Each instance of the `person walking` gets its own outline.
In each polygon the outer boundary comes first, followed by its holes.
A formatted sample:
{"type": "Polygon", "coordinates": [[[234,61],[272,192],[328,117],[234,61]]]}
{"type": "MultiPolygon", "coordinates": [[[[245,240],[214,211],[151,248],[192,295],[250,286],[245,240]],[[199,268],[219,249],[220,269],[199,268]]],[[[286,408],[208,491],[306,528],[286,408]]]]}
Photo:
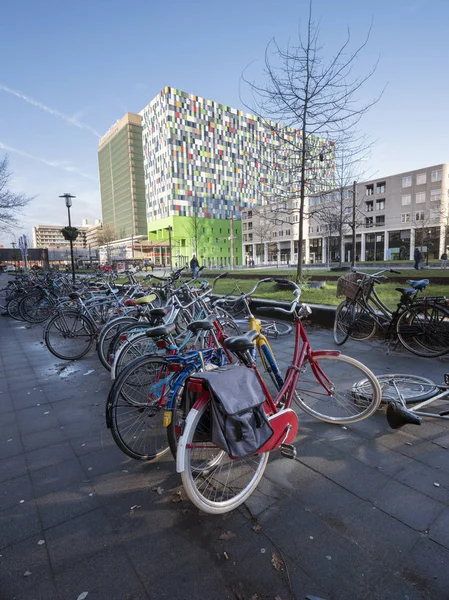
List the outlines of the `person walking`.
{"type": "Polygon", "coordinates": [[[422,255],[423,256],[418,247],[416,247],[414,251],[414,268],[415,270],[419,270],[419,265],[422,259],[422,255]]]}
{"type": "Polygon", "coordinates": [[[441,269],[446,269],[447,264],[447,260],[448,256],[446,250],[441,256],[441,269]]]}
{"type": "Polygon", "coordinates": [[[193,278],[196,279],[198,276],[199,268],[199,264],[195,254],[193,254],[190,263],[190,270],[191,268],[193,278]]]}

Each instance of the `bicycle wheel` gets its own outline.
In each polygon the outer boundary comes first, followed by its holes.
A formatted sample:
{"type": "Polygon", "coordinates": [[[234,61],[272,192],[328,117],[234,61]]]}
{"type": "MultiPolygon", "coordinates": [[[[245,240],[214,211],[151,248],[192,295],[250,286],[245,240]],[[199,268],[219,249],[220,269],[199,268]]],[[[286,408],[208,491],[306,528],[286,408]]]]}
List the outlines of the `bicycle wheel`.
{"type": "Polygon", "coordinates": [[[11,299],[12,291],[11,287],[5,287],[1,289],[0,290],[0,311],[6,311],[6,308],[9,301],[11,299]]]}
{"type": "Polygon", "coordinates": [[[158,349],[153,338],[149,338],[145,333],[139,333],[132,336],[119,348],[115,356],[113,369],[115,378],[120,374],[127,365],[135,359],[144,355],[153,355],[158,353],[158,349]]]}
{"type": "Polygon", "coordinates": [[[21,301],[24,297],[23,295],[17,295],[8,302],[7,307],[7,312],[10,317],[18,321],[22,321],[24,320],[21,316],[19,312],[19,305],[21,301]]]}
{"type": "Polygon", "coordinates": [[[140,357],[129,364],[115,381],[109,394],[106,406],[106,417],[107,425],[111,430],[114,439],[119,448],[127,455],[138,460],[153,460],[166,453],[169,449],[166,431],[163,422],[164,409],[173,382],[176,374],[169,372],[167,367],[168,363],[163,358],[155,357],[140,357]]]}
{"type": "Polygon", "coordinates": [[[187,417],[183,434],[179,441],[177,463],[177,470],[181,472],[181,476],[186,494],[195,506],[206,513],[219,514],[229,512],[245,502],[257,486],[264,473],[270,453],[265,453],[239,459],[230,459],[226,453],[215,446],[209,441],[211,433],[210,402],[206,402],[199,410],[192,408],[187,417]]]}
{"type": "Polygon", "coordinates": [[[37,324],[42,323],[48,319],[52,313],[53,307],[50,300],[40,294],[36,295],[27,295],[19,302],[19,312],[23,320],[33,324],[37,324]]]}
{"type": "Polygon", "coordinates": [[[414,354],[423,357],[437,357],[446,354],[449,350],[449,311],[443,306],[436,304],[422,304],[420,305],[414,305],[405,312],[400,315],[396,325],[396,330],[398,338],[402,345],[408,350],[414,354]]]}
{"type": "Polygon", "coordinates": [[[337,308],[335,313],[333,329],[333,337],[336,344],[341,345],[345,343],[349,337],[349,329],[352,323],[354,316],[354,303],[349,300],[343,300],[337,308]]]}
{"type": "Polygon", "coordinates": [[[372,415],[380,405],[381,399],[381,388],[375,376],[365,365],[350,357],[343,355],[332,355],[317,353],[311,362],[306,358],[296,388],[293,401],[308,414],[320,420],[331,423],[343,424],[358,422],[372,415]],[[366,379],[366,384],[361,394],[354,385],[362,378],[366,379]]]}
{"type": "MultiPolygon", "coordinates": [[[[438,393],[439,389],[430,379],[418,376],[405,374],[384,374],[377,377],[382,393],[382,402],[387,404],[392,401],[411,403],[421,402],[430,399],[438,393]]],[[[368,380],[364,379],[355,384],[355,388],[361,393],[367,394],[369,390],[365,388],[368,380]]]]}
{"type": "Polygon", "coordinates": [[[88,353],[95,341],[96,334],[94,326],[88,318],[80,313],[75,311],[58,313],[49,321],[46,328],[44,337],[46,345],[52,354],[61,359],[66,360],[76,360],[81,358],[88,353]]]}
{"type": "Polygon", "coordinates": [[[111,321],[103,327],[100,333],[97,345],[97,351],[98,357],[101,363],[107,370],[111,370],[111,365],[107,351],[110,342],[122,328],[137,321],[137,319],[133,317],[119,317],[111,321]]]}
{"type": "Polygon", "coordinates": [[[277,339],[279,337],[289,334],[292,330],[292,326],[285,322],[281,321],[273,321],[261,320],[261,333],[268,337],[277,339]]]}
{"type": "Polygon", "coordinates": [[[349,337],[356,341],[366,341],[372,338],[376,331],[377,326],[375,321],[370,313],[365,308],[361,307],[357,304],[352,304],[353,317],[348,329],[349,337]]]}

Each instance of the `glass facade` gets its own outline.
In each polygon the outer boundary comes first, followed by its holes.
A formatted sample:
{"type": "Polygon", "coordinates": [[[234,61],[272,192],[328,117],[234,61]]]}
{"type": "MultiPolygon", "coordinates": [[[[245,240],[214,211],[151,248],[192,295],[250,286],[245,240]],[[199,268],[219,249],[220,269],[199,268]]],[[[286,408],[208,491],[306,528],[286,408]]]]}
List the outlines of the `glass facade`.
{"type": "Polygon", "coordinates": [[[142,142],[142,130],[139,116],[129,113],[101,139],[98,154],[103,225],[113,227],[116,239],[147,234],[145,191],[142,142]]]}

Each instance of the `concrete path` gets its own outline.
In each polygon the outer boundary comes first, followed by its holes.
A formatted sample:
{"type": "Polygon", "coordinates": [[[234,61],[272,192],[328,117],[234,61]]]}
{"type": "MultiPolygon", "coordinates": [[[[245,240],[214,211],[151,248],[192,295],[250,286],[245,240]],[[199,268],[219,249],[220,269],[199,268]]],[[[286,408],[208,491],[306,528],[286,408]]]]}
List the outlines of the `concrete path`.
{"type": "MultiPolygon", "coordinates": [[[[273,455],[260,488],[243,508],[223,517],[204,516],[185,499],[170,456],[152,464],[133,461],[119,451],[104,423],[104,405],[110,382],[94,353],[76,363],[64,363],[54,358],[42,344],[42,329],[0,317],[0,600],[144,600],[226,600],[297,600],[316,597],[328,600],[418,600],[448,600],[449,592],[449,423],[430,419],[420,427],[410,427],[394,432],[388,427],[383,410],[370,419],[345,429],[302,417],[296,445],[299,459],[293,461],[273,455]]],[[[449,360],[425,360],[405,354],[386,355],[386,348],[375,341],[364,344],[348,343],[342,350],[370,366],[376,373],[396,371],[424,375],[441,381],[449,360]]],[[[285,366],[290,358],[293,339],[287,338],[273,344],[280,362],[285,366]]],[[[311,330],[311,340],[315,348],[334,347],[329,331],[311,330]]]]}

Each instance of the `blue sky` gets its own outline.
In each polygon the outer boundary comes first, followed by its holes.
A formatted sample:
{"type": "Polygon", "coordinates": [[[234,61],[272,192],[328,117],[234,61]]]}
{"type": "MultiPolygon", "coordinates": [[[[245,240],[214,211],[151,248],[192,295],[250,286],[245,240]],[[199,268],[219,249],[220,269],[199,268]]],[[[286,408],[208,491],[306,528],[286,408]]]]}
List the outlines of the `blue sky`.
{"type": "MultiPolygon", "coordinates": [[[[32,224],[65,224],[66,210],[58,196],[66,192],[74,193],[73,223],[101,218],[97,163],[98,134],[103,135],[126,111],[139,112],[166,84],[243,109],[239,87],[240,74],[247,67],[251,76],[263,82],[263,56],[266,45],[273,36],[282,45],[295,40],[301,20],[307,19],[307,0],[127,0],[75,0],[71,3],[46,0],[7,0],[2,4],[0,34],[0,156],[8,151],[15,189],[37,196],[29,206],[18,234],[31,231],[32,224]]],[[[324,54],[331,56],[350,28],[354,44],[361,41],[373,19],[372,38],[355,68],[362,75],[381,57],[377,71],[361,95],[361,101],[371,99],[387,84],[383,98],[362,121],[362,129],[376,141],[369,167],[370,174],[382,176],[449,160],[449,78],[447,73],[449,0],[337,0],[314,0],[314,16],[319,20],[324,54]]],[[[0,242],[9,245],[11,235],[0,234],[0,242]]]]}

